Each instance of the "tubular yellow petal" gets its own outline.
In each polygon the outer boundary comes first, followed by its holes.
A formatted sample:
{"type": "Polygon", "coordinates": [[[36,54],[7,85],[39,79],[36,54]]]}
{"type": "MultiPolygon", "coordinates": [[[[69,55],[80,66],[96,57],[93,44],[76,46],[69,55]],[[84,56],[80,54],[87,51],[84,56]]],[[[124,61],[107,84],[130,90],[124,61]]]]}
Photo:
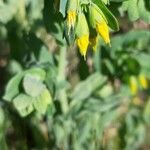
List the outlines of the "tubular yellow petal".
{"type": "Polygon", "coordinates": [[[86,55],[86,54],[89,43],[89,35],[84,35],[76,39],[76,42],[79,48],[81,55],[84,56],[84,60],[86,55]]]}
{"type": "Polygon", "coordinates": [[[74,28],[76,20],[76,11],[68,11],[67,14],[67,20],[68,30],[70,33],[70,29],[73,28],[74,28]]]}
{"type": "Polygon", "coordinates": [[[133,76],[131,77],[130,78],[130,85],[131,93],[134,94],[132,95],[137,94],[138,90],[138,86],[136,78],[133,76]]]}
{"type": "Polygon", "coordinates": [[[110,44],[109,31],[109,29],[105,21],[104,20],[101,22],[97,22],[96,25],[96,29],[97,31],[104,40],[106,44],[110,44]]]}
{"type": "Polygon", "coordinates": [[[73,26],[74,27],[76,19],[76,12],[74,11],[68,11],[67,15],[67,19],[68,25],[73,26]]]}
{"type": "Polygon", "coordinates": [[[85,13],[79,13],[77,18],[76,33],[76,42],[79,48],[81,55],[84,56],[84,60],[86,55],[86,54],[89,43],[89,29],[86,18],[84,14],[85,13]]]}
{"type": "Polygon", "coordinates": [[[146,89],[148,88],[148,84],[147,80],[143,74],[141,74],[140,76],[139,74],[139,79],[141,86],[145,89],[146,89]]]}

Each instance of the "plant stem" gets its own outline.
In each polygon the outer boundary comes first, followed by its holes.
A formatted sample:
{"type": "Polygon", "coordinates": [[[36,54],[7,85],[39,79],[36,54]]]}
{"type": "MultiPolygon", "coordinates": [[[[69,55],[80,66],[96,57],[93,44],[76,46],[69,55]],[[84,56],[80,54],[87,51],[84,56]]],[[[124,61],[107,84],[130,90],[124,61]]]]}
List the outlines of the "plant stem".
{"type": "MultiPolygon", "coordinates": [[[[61,46],[59,58],[58,74],[58,79],[57,77],[58,85],[60,82],[60,84],[64,82],[65,82],[66,78],[66,64],[67,66],[66,55],[67,53],[66,48],[64,45],[62,48],[61,46]]],[[[68,111],[68,102],[66,92],[66,88],[64,87],[62,88],[60,88],[59,93],[59,98],[61,105],[62,112],[65,113],[68,111]]]]}
{"type": "Polygon", "coordinates": [[[98,44],[97,49],[95,53],[94,60],[94,66],[96,70],[96,71],[101,73],[101,55],[100,48],[100,44],[98,44]]]}

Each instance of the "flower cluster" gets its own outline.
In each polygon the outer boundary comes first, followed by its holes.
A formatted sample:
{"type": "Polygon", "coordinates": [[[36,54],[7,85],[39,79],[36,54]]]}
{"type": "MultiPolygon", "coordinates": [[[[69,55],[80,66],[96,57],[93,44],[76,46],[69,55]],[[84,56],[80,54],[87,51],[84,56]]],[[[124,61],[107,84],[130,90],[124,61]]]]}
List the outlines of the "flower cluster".
{"type": "Polygon", "coordinates": [[[80,0],[68,0],[67,10],[66,15],[66,19],[68,31],[68,37],[70,34],[71,30],[73,30],[75,34],[75,40],[77,45],[78,45],[80,52],[82,56],[86,57],[88,46],[90,46],[94,49],[92,50],[96,50],[98,39],[100,36],[105,42],[105,43],[110,45],[109,30],[108,22],[104,14],[100,8],[94,3],[90,1],[91,2],[84,3],[80,3],[80,0]]]}
{"type": "Polygon", "coordinates": [[[131,93],[134,95],[138,93],[139,86],[140,87],[143,89],[147,89],[148,87],[148,82],[144,74],[140,74],[138,77],[138,78],[134,76],[131,76],[129,81],[130,83],[130,85],[131,93]]]}

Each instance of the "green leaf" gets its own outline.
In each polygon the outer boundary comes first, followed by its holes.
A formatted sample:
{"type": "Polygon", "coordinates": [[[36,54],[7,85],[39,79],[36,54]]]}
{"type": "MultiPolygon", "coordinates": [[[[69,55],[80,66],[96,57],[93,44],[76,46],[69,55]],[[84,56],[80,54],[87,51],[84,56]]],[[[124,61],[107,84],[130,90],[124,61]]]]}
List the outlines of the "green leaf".
{"type": "Polygon", "coordinates": [[[17,12],[18,4],[16,0],[8,0],[7,3],[1,2],[0,3],[1,3],[0,8],[0,22],[5,23],[6,23],[12,19],[16,13],[17,12]]]}
{"type": "Polygon", "coordinates": [[[139,0],[129,0],[128,3],[128,14],[131,21],[134,21],[138,19],[139,18],[138,5],[137,7],[138,1],[139,0]]]}
{"type": "Polygon", "coordinates": [[[117,31],[119,30],[119,27],[117,19],[115,17],[108,9],[104,4],[102,1],[98,0],[93,0],[93,1],[100,9],[104,14],[108,22],[109,27],[114,30],[117,31]]]}
{"type": "Polygon", "coordinates": [[[138,5],[139,14],[142,19],[148,23],[150,23],[150,11],[147,10],[145,5],[146,3],[145,1],[145,4],[143,0],[139,0],[138,5]]]}
{"type": "Polygon", "coordinates": [[[109,112],[105,112],[101,119],[102,121],[102,122],[101,126],[104,127],[108,126],[112,121],[116,119],[117,116],[118,118],[118,114],[116,110],[110,110],[109,112]]]}
{"type": "Polygon", "coordinates": [[[14,75],[15,74],[19,73],[23,71],[21,64],[15,60],[11,60],[9,63],[8,69],[10,73],[14,75]]]}
{"type": "Polygon", "coordinates": [[[20,74],[15,75],[8,83],[6,87],[5,93],[3,97],[4,100],[11,101],[18,93],[19,95],[19,86],[21,81],[23,77],[23,73],[18,73],[20,74]]]}
{"type": "Polygon", "coordinates": [[[60,0],[60,3],[59,10],[62,14],[64,18],[65,17],[66,9],[67,0],[60,0]]]}
{"type": "Polygon", "coordinates": [[[122,4],[121,10],[122,9],[124,11],[128,11],[129,19],[132,21],[134,21],[140,18],[141,20],[142,18],[145,22],[150,23],[150,12],[149,5],[150,5],[148,1],[146,0],[127,0],[129,1],[124,1],[122,4]]]}
{"type": "Polygon", "coordinates": [[[31,97],[25,94],[19,94],[18,96],[13,99],[13,104],[14,106],[21,116],[26,116],[31,113],[34,109],[33,110],[33,105],[32,104],[34,99],[31,97]]]}
{"type": "MultiPolygon", "coordinates": [[[[48,63],[48,62],[52,64],[54,63],[53,57],[51,52],[44,46],[43,45],[39,53],[39,58],[38,59],[40,63],[48,63]]],[[[43,70],[39,72],[41,72],[41,76],[44,80],[45,79],[45,75],[44,70],[40,69],[43,70]]]]}
{"type": "Polygon", "coordinates": [[[29,6],[28,13],[28,18],[30,22],[30,23],[34,21],[35,20],[43,18],[42,17],[42,12],[44,5],[43,0],[38,0],[34,1],[32,0],[28,0],[28,8],[29,6]]]}
{"type": "Polygon", "coordinates": [[[41,96],[39,96],[34,100],[33,104],[36,110],[39,112],[43,114],[45,114],[46,110],[47,110],[47,106],[50,104],[52,104],[52,99],[50,93],[46,88],[40,95],[41,96]]]}
{"type": "Polygon", "coordinates": [[[26,70],[25,73],[26,75],[30,75],[40,80],[44,81],[46,76],[46,73],[43,69],[39,68],[31,68],[33,69],[26,70]]]}
{"type": "Polygon", "coordinates": [[[86,81],[79,83],[74,90],[72,94],[72,98],[75,100],[79,100],[78,101],[88,98],[92,93],[93,92],[98,88],[102,86],[106,81],[106,78],[97,73],[94,74],[90,76],[90,77],[86,79],[86,81]]]}
{"type": "Polygon", "coordinates": [[[23,86],[26,93],[27,94],[33,97],[35,97],[41,94],[46,87],[45,86],[42,82],[43,81],[41,81],[33,76],[32,76],[28,74],[26,75],[25,76],[23,80],[23,86]]]}

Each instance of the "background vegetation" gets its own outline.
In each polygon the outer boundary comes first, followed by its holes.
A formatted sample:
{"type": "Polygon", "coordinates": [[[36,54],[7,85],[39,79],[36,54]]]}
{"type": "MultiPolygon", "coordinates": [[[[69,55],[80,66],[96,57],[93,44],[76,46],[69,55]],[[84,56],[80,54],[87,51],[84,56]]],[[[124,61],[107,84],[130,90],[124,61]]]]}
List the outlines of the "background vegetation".
{"type": "Polygon", "coordinates": [[[102,0],[107,6],[119,21],[120,30],[117,32],[111,32],[111,47],[109,47],[100,40],[96,53],[88,52],[86,62],[80,55],[75,45],[68,46],[63,36],[65,11],[66,0],[0,0],[0,150],[11,149],[30,149],[77,150],[97,150],[101,149],[116,150],[133,150],[142,149],[146,150],[150,149],[150,88],[149,84],[150,78],[150,0],[109,0],[102,0]]]}

